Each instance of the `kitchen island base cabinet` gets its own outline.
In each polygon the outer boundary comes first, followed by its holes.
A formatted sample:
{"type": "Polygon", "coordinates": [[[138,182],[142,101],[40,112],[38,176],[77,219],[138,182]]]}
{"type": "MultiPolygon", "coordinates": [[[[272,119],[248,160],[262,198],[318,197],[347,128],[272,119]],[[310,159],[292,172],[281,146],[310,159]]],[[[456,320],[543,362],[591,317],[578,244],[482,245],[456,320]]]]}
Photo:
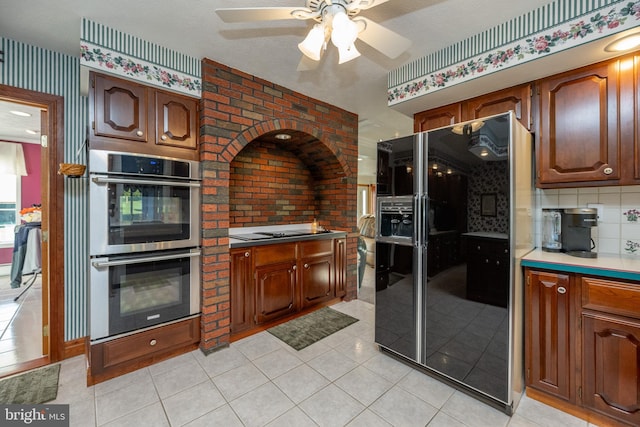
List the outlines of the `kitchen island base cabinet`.
{"type": "Polygon", "coordinates": [[[267,328],[280,321],[310,310],[314,307],[329,303],[346,295],[346,239],[320,239],[306,241],[252,246],[230,249],[231,266],[230,289],[231,297],[231,339],[237,339],[267,328]]]}

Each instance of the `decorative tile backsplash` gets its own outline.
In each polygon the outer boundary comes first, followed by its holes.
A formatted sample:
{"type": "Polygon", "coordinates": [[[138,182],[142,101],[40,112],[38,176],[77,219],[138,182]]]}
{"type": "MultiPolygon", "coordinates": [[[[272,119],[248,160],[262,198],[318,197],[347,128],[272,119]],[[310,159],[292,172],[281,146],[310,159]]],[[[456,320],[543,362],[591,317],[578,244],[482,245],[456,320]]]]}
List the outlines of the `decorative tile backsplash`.
{"type": "Polygon", "coordinates": [[[631,255],[640,257],[640,186],[623,186],[619,187],[601,187],[536,190],[537,203],[539,208],[536,213],[536,246],[541,247],[541,228],[542,208],[561,208],[586,207],[590,204],[602,204],[604,208],[602,218],[598,218],[598,226],[592,229],[592,237],[595,243],[597,252],[602,253],[631,255]]]}

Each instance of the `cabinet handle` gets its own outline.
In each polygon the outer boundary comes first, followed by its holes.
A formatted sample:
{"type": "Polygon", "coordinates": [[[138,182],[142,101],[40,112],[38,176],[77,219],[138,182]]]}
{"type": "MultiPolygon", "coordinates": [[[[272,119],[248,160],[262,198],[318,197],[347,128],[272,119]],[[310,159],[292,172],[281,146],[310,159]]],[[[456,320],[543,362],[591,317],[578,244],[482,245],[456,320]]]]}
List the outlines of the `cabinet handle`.
{"type": "Polygon", "coordinates": [[[613,173],[613,169],[610,167],[605,167],[603,171],[605,175],[609,175],[613,173]]]}
{"type": "Polygon", "coordinates": [[[566,292],[566,288],[564,287],[559,287],[557,290],[557,292],[561,294],[565,294],[566,292]]]}
{"type": "Polygon", "coordinates": [[[161,137],[161,138],[163,141],[167,140],[167,137],[164,133],[161,137]]]}
{"type": "Polygon", "coordinates": [[[310,268],[309,267],[309,264],[306,264],[305,262],[304,267],[306,269],[310,268]]]}
{"type": "Polygon", "coordinates": [[[157,343],[156,339],[152,339],[149,343],[150,346],[155,346],[157,343]]]}
{"type": "Polygon", "coordinates": [[[139,129],[136,133],[137,136],[143,136],[143,132],[140,130],[139,129]]]}
{"type": "Polygon", "coordinates": [[[249,257],[250,255],[250,251],[249,253],[248,251],[244,253],[245,258],[246,257],[249,257]]]}

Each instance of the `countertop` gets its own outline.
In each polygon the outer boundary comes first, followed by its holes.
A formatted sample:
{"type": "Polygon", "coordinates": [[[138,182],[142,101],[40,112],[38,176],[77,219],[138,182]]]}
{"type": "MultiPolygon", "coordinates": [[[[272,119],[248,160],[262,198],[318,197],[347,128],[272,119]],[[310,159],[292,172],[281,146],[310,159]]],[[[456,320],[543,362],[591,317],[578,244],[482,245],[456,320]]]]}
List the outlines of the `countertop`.
{"type": "MultiPolygon", "coordinates": [[[[316,240],[343,238],[347,237],[347,232],[343,231],[331,230],[332,231],[308,235],[302,235],[282,237],[276,237],[258,240],[244,240],[229,238],[229,248],[235,248],[250,247],[299,241],[316,240]]],[[[266,226],[258,227],[230,228],[229,235],[235,235],[250,234],[258,232],[284,232],[292,230],[309,230],[311,233],[311,224],[296,224],[294,225],[266,226]]]]}
{"type": "Polygon", "coordinates": [[[523,257],[521,262],[522,266],[533,267],[566,272],[595,275],[614,278],[640,281],[640,256],[606,254],[599,253],[597,258],[582,258],[576,257],[562,253],[545,252],[540,249],[536,249],[523,257]]]}

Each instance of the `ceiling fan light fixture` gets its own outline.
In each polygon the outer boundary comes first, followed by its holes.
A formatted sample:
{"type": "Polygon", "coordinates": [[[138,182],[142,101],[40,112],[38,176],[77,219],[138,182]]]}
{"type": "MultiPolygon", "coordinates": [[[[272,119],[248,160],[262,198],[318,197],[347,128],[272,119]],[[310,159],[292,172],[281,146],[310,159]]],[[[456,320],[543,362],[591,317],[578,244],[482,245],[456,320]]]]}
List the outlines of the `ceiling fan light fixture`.
{"type": "Polygon", "coordinates": [[[340,10],[334,13],[332,21],[331,41],[339,49],[343,47],[350,48],[354,43],[358,36],[358,26],[354,21],[350,20],[344,11],[340,10]]]}
{"type": "Polygon", "coordinates": [[[315,24],[308,34],[306,38],[302,42],[298,44],[298,47],[303,54],[313,60],[319,61],[321,57],[321,53],[323,46],[325,42],[325,33],[323,25],[319,24],[315,24]]]}
{"type": "Polygon", "coordinates": [[[354,44],[350,44],[352,45],[345,48],[346,47],[338,47],[339,55],[339,64],[345,63],[360,56],[360,52],[356,48],[354,44]]]}

